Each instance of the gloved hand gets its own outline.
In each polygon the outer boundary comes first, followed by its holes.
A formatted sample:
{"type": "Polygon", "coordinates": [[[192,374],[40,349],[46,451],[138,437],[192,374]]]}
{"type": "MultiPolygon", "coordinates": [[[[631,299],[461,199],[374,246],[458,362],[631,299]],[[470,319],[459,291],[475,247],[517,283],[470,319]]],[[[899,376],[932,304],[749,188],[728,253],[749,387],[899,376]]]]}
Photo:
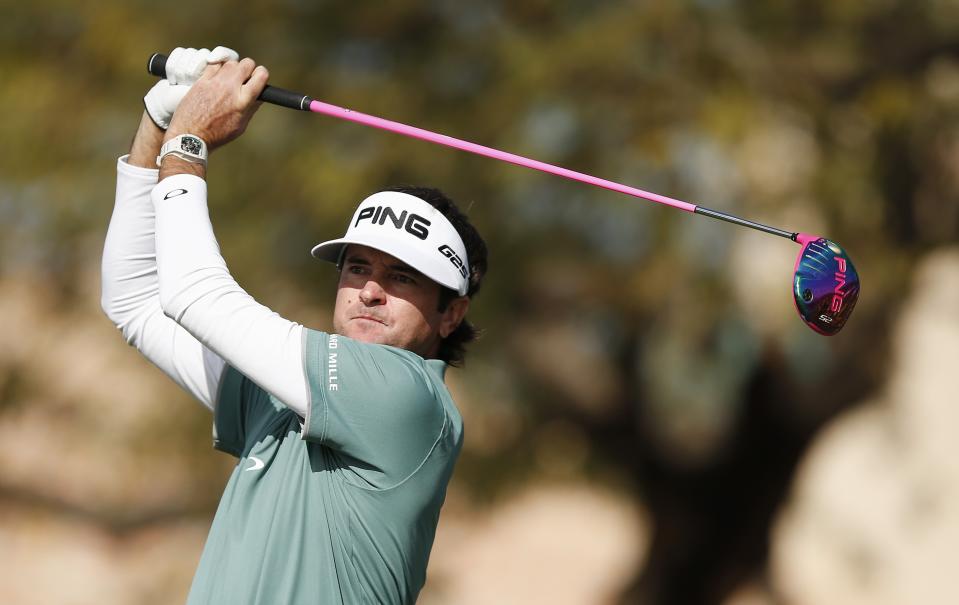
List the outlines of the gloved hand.
{"type": "Polygon", "coordinates": [[[156,125],[162,129],[166,130],[178,105],[191,86],[202,74],[207,65],[229,61],[239,61],[239,56],[235,51],[229,48],[218,46],[213,50],[178,47],[171,52],[166,63],[166,78],[157,82],[144,97],[144,103],[147,113],[156,125]]]}

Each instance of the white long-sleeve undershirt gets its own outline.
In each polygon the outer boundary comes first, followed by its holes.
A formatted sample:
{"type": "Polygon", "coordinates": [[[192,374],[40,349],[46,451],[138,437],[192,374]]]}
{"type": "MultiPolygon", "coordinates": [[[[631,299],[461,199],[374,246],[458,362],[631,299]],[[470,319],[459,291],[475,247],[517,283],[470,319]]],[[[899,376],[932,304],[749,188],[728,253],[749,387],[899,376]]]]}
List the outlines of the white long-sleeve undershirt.
{"type": "Polygon", "coordinates": [[[131,166],[122,157],[118,163],[116,203],[105,243],[102,270],[102,307],[128,342],[206,406],[213,409],[225,364],[231,365],[303,417],[308,406],[309,396],[302,358],[303,327],[287,320],[260,304],[242,290],[229,273],[214,236],[206,205],[206,182],[192,175],[175,175],[156,185],[157,171],[131,166]]]}

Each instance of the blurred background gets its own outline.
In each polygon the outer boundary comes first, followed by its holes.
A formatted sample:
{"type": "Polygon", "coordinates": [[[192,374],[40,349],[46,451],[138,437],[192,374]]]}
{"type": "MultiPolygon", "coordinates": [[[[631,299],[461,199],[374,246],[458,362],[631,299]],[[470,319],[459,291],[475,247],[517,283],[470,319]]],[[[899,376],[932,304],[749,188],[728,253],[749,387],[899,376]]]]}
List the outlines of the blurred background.
{"type": "Polygon", "coordinates": [[[836,338],[816,336],[796,317],[790,284],[796,244],[573,182],[316,115],[264,106],[243,138],[214,154],[210,172],[212,217],[224,255],[241,286],[282,315],[318,329],[329,329],[335,273],[308,255],[312,243],[339,235],[359,199],[390,184],[439,186],[466,209],[489,243],[492,269],[470,315],[486,331],[461,369],[447,374],[466,421],[466,443],[443,511],[421,604],[887,604],[959,602],[959,242],[959,4],[946,0],[707,0],[663,2],[398,0],[391,3],[216,1],[163,5],[132,0],[92,2],[3,2],[0,23],[0,467],[0,602],[7,604],[162,604],[183,602],[220,494],[235,460],[211,449],[211,417],[129,347],[99,309],[99,257],[113,202],[116,158],[127,150],[153,79],[144,70],[148,55],[178,46],[230,46],[270,67],[272,82],[342,106],[467,139],[793,230],[823,234],[849,250],[862,277],[863,293],[851,322],[836,338]]]}

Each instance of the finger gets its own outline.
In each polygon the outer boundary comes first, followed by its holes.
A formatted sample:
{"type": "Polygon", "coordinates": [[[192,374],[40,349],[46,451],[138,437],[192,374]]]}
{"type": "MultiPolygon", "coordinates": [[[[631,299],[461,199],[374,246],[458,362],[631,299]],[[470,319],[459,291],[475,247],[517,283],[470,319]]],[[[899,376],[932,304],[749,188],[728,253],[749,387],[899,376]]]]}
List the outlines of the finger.
{"type": "Polygon", "coordinates": [[[230,80],[231,83],[238,86],[244,83],[250,76],[256,65],[254,61],[248,57],[238,62],[236,61],[227,61],[217,65],[221,68],[216,72],[218,78],[230,80]]]}
{"type": "Polygon", "coordinates": [[[216,46],[211,52],[207,60],[210,63],[220,63],[228,61],[239,61],[240,57],[236,51],[230,48],[222,46],[216,46]]]}
{"type": "Polygon", "coordinates": [[[196,51],[189,56],[190,60],[183,65],[183,72],[178,83],[186,83],[195,82],[202,74],[207,64],[207,58],[210,52],[208,49],[203,48],[196,51]]]}
{"type": "Polygon", "coordinates": [[[252,58],[246,57],[241,60],[237,65],[238,66],[237,77],[239,77],[241,82],[245,82],[249,79],[256,67],[256,63],[252,58]]]}
{"type": "Polygon", "coordinates": [[[255,67],[249,78],[241,87],[241,97],[245,103],[249,103],[257,99],[262,92],[266,85],[269,77],[269,72],[265,66],[261,65],[255,67]]]}
{"type": "Polygon", "coordinates": [[[220,70],[224,63],[209,63],[203,70],[201,78],[206,79],[210,78],[220,70]]]}
{"type": "Polygon", "coordinates": [[[199,78],[206,64],[206,58],[210,51],[204,48],[196,49],[191,47],[185,48],[180,47],[174,50],[168,59],[166,65],[167,79],[176,84],[191,84],[199,78]]]}
{"type": "Polygon", "coordinates": [[[176,47],[170,53],[166,65],[166,79],[170,81],[173,85],[179,83],[180,75],[179,66],[182,62],[184,56],[193,50],[192,48],[176,47]]]}

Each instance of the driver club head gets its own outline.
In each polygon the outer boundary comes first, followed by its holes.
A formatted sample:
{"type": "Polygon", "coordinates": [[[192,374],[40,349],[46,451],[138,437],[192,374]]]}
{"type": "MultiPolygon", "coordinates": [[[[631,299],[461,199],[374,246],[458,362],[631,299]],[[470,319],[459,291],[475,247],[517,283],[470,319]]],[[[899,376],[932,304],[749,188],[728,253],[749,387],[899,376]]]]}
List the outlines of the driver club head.
{"type": "Polygon", "coordinates": [[[799,315],[810,328],[823,335],[834,335],[842,329],[852,312],[858,299],[860,288],[859,276],[848,254],[837,244],[819,236],[800,233],[795,240],[803,246],[796,262],[793,280],[793,295],[799,315]]]}

